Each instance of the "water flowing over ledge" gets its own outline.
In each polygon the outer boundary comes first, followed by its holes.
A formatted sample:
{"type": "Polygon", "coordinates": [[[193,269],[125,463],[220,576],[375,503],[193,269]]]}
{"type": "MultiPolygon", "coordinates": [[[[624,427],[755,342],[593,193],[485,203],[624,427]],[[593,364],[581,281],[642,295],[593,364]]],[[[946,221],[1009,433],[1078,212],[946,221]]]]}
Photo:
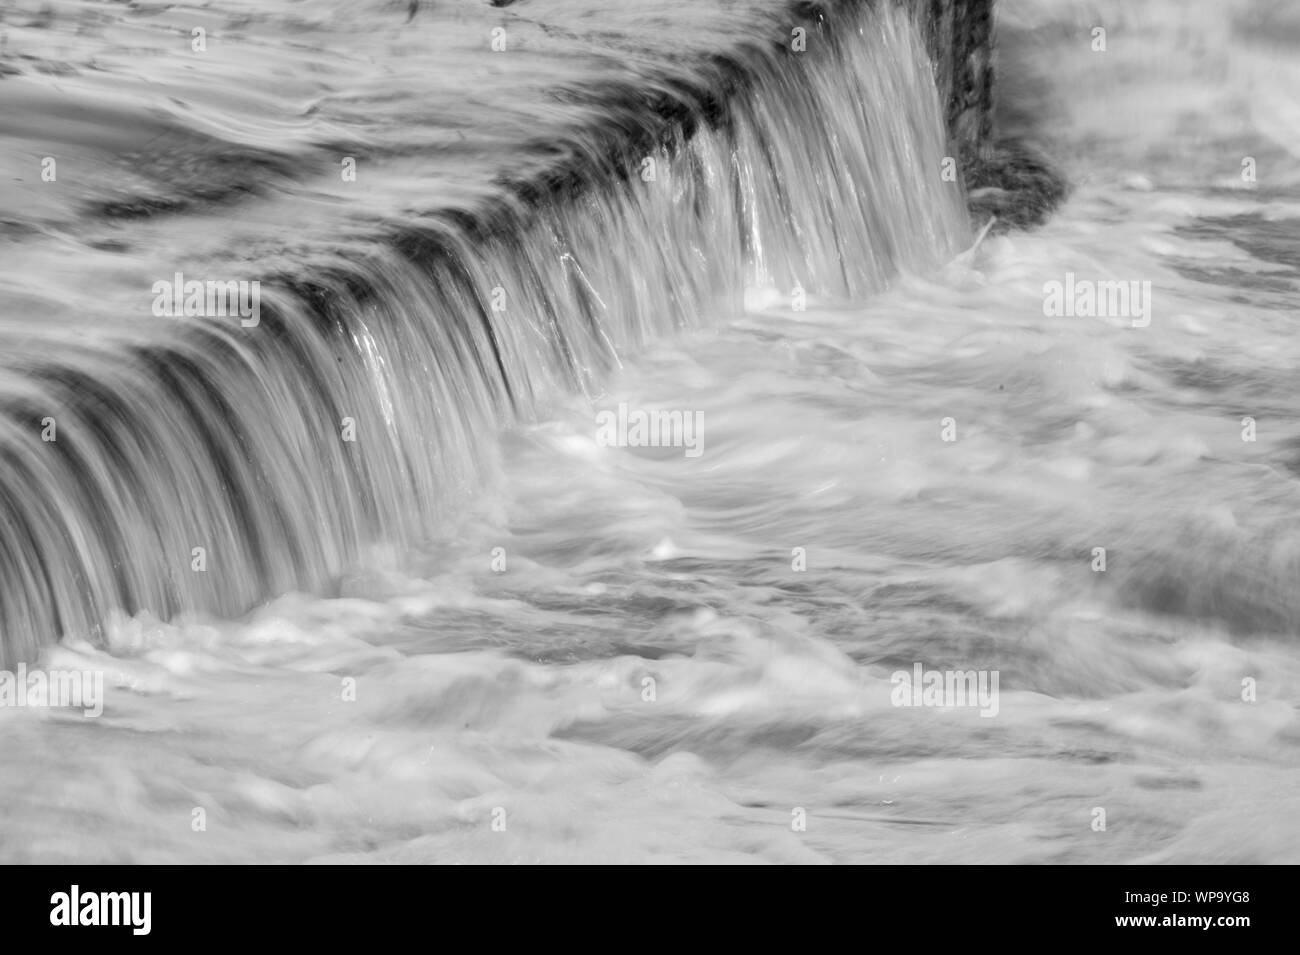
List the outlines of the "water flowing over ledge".
{"type": "Polygon", "coordinates": [[[71,337],[55,352],[12,349],[0,371],[0,665],[31,657],[44,642],[66,633],[95,636],[113,612],[240,614],[269,596],[297,589],[327,593],[370,543],[400,547],[418,540],[473,484],[480,447],[503,427],[530,418],[550,395],[594,390],[620,355],[662,335],[737,313],[747,283],[857,298],[883,288],[897,271],[930,267],[953,254],[970,237],[960,184],[940,175],[950,141],[978,141],[981,90],[949,65],[933,72],[915,16],[927,25],[929,43],[942,45],[953,4],[935,2],[912,9],[892,3],[801,5],[795,21],[807,30],[805,50],[791,49],[789,16],[772,21],[767,43],[747,42],[686,72],[602,90],[594,102],[605,121],[555,144],[555,158],[541,173],[503,179],[497,198],[376,227],[365,235],[267,259],[260,274],[246,263],[214,266],[203,277],[261,280],[260,315],[252,328],[232,318],[153,319],[146,334],[71,337]]]}

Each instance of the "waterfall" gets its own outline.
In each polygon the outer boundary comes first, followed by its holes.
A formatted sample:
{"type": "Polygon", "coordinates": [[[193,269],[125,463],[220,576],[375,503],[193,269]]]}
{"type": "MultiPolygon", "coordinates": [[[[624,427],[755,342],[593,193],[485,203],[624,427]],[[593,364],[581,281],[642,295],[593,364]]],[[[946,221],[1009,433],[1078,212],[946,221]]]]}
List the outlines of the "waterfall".
{"type": "MultiPolygon", "coordinates": [[[[33,657],[41,645],[69,633],[97,639],[113,612],[237,614],[289,589],[327,593],[372,543],[401,548],[420,540],[473,489],[482,448],[504,428],[533,419],[550,395],[593,393],[621,357],[653,339],[737,315],[747,285],[857,299],[884,288],[899,271],[931,267],[953,253],[970,234],[960,185],[942,175],[946,146],[943,112],[922,34],[908,11],[889,2],[817,9],[802,50],[786,41],[750,44],[678,75],[607,91],[603,122],[556,145],[553,167],[533,178],[500,182],[500,197],[470,209],[392,222],[333,254],[310,256],[260,277],[260,315],[254,326],[234,317],[157,318],[147,338],[86,336],[46,354],[15,346],[0,375],[0,666],[33,657]]],[[[141,303],[155,278],[141,277],[141,303]]]]}

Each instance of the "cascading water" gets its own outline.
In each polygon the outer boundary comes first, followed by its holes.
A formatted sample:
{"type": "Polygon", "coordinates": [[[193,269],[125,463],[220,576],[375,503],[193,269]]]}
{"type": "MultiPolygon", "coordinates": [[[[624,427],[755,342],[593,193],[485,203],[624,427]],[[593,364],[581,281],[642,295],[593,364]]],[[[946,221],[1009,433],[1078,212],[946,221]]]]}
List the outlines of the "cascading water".
{"type": "MultiPolygon", "coordinates": [[[[659,110],[687,120],[670,124],[649,113],[620,137],[574,134],[566,185],[551,179],[514,186],[474,215],[431,215],[382,224],[334,251],[265,275],[248,264],[208,264],[206,274],[262,279],[259,323],[207,317],[147,319],[111,342],[69,341],[50,351],[19,342],[0,377],[0,506],[7,529],[0,546],[0,665],[31,657],[51,637],[94,635],[117,612],[238,614],[270,596],[298,589],[327,593],[370,544],[406,547],[425,538],[473,484],[479,447],[559,393],[595,391],[622,354],[672,332],[739,313],[745,286],[758,284],[859,298],[882,288],[899,269],[926,269],[949,257],[969,232],[959,185],[937,176],[946,146],[941,111],[922,39],[905,10],[886,3],[877,11],[844,10],[818,16],[805,51],[752,43],[660,98],[659,110]]],[[[174,260],[161,274],[197,273],[196,262],[174,260]]],[[[143,312],[153,278],[141,277],[136,312],[143,312]]],[[[612,113],[609,121],[636,122],[635,105],[612,113]]]]}
{"type": "Polygon", "coordinates": [[[438,0],[222,0],[201,6],[11,0],[0,15],[0,862],[1293,862],[1300,857],[1294,793],[1300,780],[1300,619],[1295,305],[1300,281],[1296,12],[1273,0],[998,0],[996,135],[972,152],[989,75],[960,36],[987,36],[989,6],[973,2],[788,4],[774,0],[438,0]],[[153,315],[153,284],[261,280],[260,318],[153,315]],[[1136,314],[1058,309],[1051,288],[1134,288],[1136,314]],[[1073,191],[1038,230],[1018,183],[1056,187],[1033,151],[1050,156],[1073,191]],[[917,671],[995,683],[987,700],[899,692],[917,671]],[[970,227],[949,157],[972,172],[970,202],[1000,222],[972,243],[970,227]],[[650,413],[693,429],[679,444],[630,439],[650,413]],[[82,687],[81,703],[22,694],[29,688],[82,687]]]}

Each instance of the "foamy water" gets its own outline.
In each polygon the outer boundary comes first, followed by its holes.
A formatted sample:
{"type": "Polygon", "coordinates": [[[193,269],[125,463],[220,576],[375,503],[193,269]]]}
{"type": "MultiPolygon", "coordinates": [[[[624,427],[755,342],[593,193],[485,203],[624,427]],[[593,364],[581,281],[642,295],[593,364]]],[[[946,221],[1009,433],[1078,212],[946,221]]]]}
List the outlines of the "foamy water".
{"type": "Polygon", "coordinates": [[[1278,4],[1099,4],[1014,0],[1000,7],[1006,108],[1029,103],[1075,191],[1042,230],[988,238],[939,269],[901,276],[886,292],[855,301],[813,297],[797,312],[788,287],[752,285],[744,314],[651,345],[604,379],[594,399],[553,394],[536,422],[484,439],[481,485],[415,554],[376,551],[332,599],[285,595],[240,620],[119,618],[103,650],[73,636],[41,656],[45,668],[103,669],[109,686],[104,716],[0,708],[0,856],[10,861],[781,862],[1294,862],[1300,859],[1297,823],[1300,571],[1295,314],[1300,265],[1300,179],[1294,110],[1296,23],[1278,4]],[[999,672],[997,715],[969,707],[896,707],[891,675],[914,666],[999,672]],[[700,449],[602,447],[596,414],[620,405],[701,415],[700,449]],[[1077,280],[1150,282],[1148,316],[1047,316],[1044,284],[1077,280]],[[1106,25],[1106,52],[1090,50],[1092,27],[1106,25]]]}

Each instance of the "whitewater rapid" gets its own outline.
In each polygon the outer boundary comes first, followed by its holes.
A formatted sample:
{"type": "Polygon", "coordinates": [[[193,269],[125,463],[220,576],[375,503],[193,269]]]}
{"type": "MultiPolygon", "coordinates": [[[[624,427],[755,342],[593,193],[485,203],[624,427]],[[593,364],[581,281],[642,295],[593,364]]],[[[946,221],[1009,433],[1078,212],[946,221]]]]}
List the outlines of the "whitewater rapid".
{"type": "Polygon", "coordinates": [[[0,856],[9,861],[618,862],[1295,862],[1300,856],[1295,794],[1300,779],[1297,400],[1300,177],[1289,91],[1296,88],[1294,16],[1279,4],[1008,0],[999,6],[1003,124],[1038,136],[1073,183],[1069,200],[1041,230],[989,236],[933,267],[907,268],[882,291],[850,297],[810,292],[796,312],[790,282],[751,278],[742,310],[648,342],[581,393],[548,392],[534,419],[482,435],[475,483],[427,540],[411,549],[373,547],[328,598],[289,593],[236,620],[117,615],[100,647],[74,634],[40,656],[48,669],[103,669],[109,682],[103,717],[0,708],[0,856]],[[999,710],[895,706],[892,675],[914,666],[999,672],[999,710]],[[705,452],[602,446],[596,416],[621,405],[701,414],[705,452]],[[1150,319],[1046,315],[1044,287],[1067,276],[1151,283],[1150,319]],[[1098,22],[1108,27],[1105,53],[1090,48],[1098,22]]]}

